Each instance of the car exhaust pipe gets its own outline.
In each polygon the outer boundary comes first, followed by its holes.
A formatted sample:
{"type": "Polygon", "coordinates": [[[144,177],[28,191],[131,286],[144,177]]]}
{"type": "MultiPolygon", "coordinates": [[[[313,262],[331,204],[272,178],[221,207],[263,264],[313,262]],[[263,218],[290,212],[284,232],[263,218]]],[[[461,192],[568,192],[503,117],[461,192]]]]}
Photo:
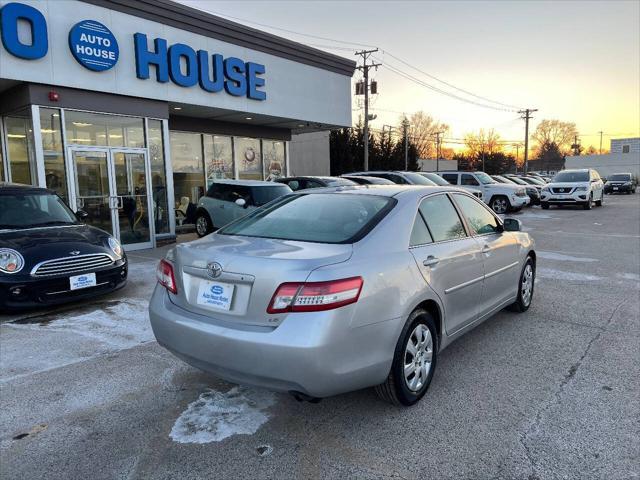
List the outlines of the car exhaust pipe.
{"type": "Polygon", "coordinates": [[[290,394],[299,402],[307,402],[316,404],[320,402],[323,398],[315,397],[311,396],[301,392],[295,391],[289,391],[290,394]]]}

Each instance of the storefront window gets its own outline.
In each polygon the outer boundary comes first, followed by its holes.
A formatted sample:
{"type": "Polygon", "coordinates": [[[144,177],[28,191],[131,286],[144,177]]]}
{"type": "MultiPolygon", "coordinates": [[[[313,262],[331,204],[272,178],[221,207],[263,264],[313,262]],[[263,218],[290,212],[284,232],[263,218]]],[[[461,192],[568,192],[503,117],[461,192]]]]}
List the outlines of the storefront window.
{"type": "Polygon", "coordinates": [[[260,145],[260,140],[251,138],[234,138],[234,149],[235,161],[238,166],[238,175],[239,179],[259,180],[263,180],[262,161],[260,145]]]}
{"type": "Polygon", "coordinates": [[[215,180],[224,179],[234,179],[232,138],[228,137],[208,135],[204,135],[204,146],[207,186],[207,189],[215,180]]]}
{"type": "Polygon", "coordinates": [[[41,135],[42,139],[45,171],[46,186],[55,191],[61,196],[67,200],[67,184],[62,139],[60,113],[58,109],[42,108],[39,109],[41,135]]]}
{"type": "Polygon", "coordinates": [[[269,181],[282,177],[286,175],[285,152],[285,141],[267,140],[262,140],[262,147],[264,170],[264,178],[269,181]]]}
{"type": "Polygon", "coordinates": [[[177,224],[194,223],[195,207],[200,197],[204,194],[204,169],[202,147],[202,134],[171,132],[170,137],[171,158],[173,169],[173,174],[176,216],[177,224]]]}
{"type": "Polygon", "coordinates": [[[159,120],[148,120],[148,145],[150,158],[153,201],[153,206],[156,234],[166,233],[170,233],[168,204],[167,197],[167,187],[163,141],[162,122],[159,120]]]}
{"type": "Polygon", "coordinates": [[[36,176],[34,170],[35,161],[33,157],[34,153],[32,125],[30,111],[23,111],[23,113],[14,114],[5,118],[8,161],[12,182],[16,183],[31,184],[35,184],[36,176]]]}
{"type": "Polygon", "coordinates": [[[144,124],[141,118],[73,111],[65,111],[65,119],[67,140],[68,144],[77,144],[87,146],[99,146],[144,148],[144,124]]]}

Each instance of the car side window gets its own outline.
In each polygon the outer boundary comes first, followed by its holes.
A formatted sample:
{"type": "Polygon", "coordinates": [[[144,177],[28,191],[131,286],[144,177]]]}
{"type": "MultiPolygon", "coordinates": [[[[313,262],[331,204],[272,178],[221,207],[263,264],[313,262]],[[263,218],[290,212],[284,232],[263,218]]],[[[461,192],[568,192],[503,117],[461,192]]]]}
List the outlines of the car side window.
{"type": "Polygon", "coordinates": [[[454,199],[462,211],[475,234],[479,235],[495,233],[499,232],[499,223],[493,214],[483,205],[481,203],[466,195],[460,194],[453,194],[454,199]]]}
{"type": "Polygon", "coordinates": [[[446,174],[442,174],[442,177],[451,184],[453,185],[457,185],[458,174],[448,174],[444,173],[446,174]]]}
{"type": "Polygon", "coordinates": [[[480,185],[479,184],[479,183],[472,174],[462,174],[461,177],[461,185],[476,186],[480,185]]]}
{"type": "Polygon", "coordinates": [[[421,213],[418,210],[411,234],[410,241],[410,246],[415,246],[427,244],[434,242],[421,213]]]}
{"type": "Polygon", "coordinates": [[[300,182],[297,180],[291,180],[286,183],[291,189],[291,190],[295,191],[300,189],[300,182]]]}
{"type": "Polygon", "coordinates": [[[306,184],[307,183],[305,188],[318,188],[323,187],[323,185],[316,181],[312,180],[307,180],[306,184]]]}
{"type": "Polygon", "coordinates": [[[209,188],[206,195],[208,197],[216,199],[220,199],[221,197],[221,185],[219,184],[213,183],[209,188]]]}
{"type": "Polygon", "coordinates": [[[467,236],[461,220],[456,210],[447,195],[441,195],[425,198],[420,205],[419,210],[425,220],[434,242],[463,238],[467,236]]]}

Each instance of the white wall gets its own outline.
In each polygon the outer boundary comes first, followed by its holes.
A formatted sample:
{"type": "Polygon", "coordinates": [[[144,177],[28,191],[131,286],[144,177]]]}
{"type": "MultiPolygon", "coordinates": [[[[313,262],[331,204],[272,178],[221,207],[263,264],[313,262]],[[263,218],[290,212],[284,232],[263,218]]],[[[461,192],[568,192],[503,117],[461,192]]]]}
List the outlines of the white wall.
{"type": "Polygon", "coordinates": [[[624,139],[612,139],[610,145],[610,152],[615,154],[616,153],[623,153],[623,146],[629,146],[629,153],[640,153],[640,138],[628,138],[624,139]]]}
{"type": "Polygon", "coordinates": [[[640,177],[640,153],[634,153],[624,154],[620,153],[615,154],[571,156],[566,156],[565,169],[569,169],[592,168],[598,171],[600,175],[606,177],[615,173],[632,173],[640,177]]]}
{"type": "MultiPolygon", "coordinates": [[[[19,3],[29,4],[40,11],[48,21],[49,51],[43,59],[26,60],[11,56],[0,43],[0,78],[62,86],[189,104],[340,126],[351,126],[351,81],[350,77],[178,29],[148,20],[74,0],[19,0],[19,3]],[[136,72],[133,34],[137,32],[146,34],[151,46],[155,37],[166,39],[169,45],[180,42],[188,45],[195,50],[204,49],[211,54],[220,53],[225,57],[232,56],[266,65],[265,86],[260,89],[266,92],[268,98],[264,101],[232,96],[224,92],[210,93],[203,90],[197,85],[187,88],[171,83],[158,83],[155,78],[155,67],[151,67],[151,77],[146,80],[137,79],[136,72]],[[83,67],[72,56],[68,43],[69,30],[78,22],[86,19],[99,21],[109,28],[117,39],[120,53],[117,64],[111,69],[103,72],[94,72],[83,67]]],[[[0,6],[7,4],[11,0],[0,0],[0,6]]]]}
{"type": "Polygon", "coordinates": [[[421,171],[430,172],[436,172],[439,166],[438,170],[442,171],[449,170],[458,170],[458,164],[457,160],[448,160],[440,159],[438,162],[434,159],[419,159],[418,164],[421,171]]]}

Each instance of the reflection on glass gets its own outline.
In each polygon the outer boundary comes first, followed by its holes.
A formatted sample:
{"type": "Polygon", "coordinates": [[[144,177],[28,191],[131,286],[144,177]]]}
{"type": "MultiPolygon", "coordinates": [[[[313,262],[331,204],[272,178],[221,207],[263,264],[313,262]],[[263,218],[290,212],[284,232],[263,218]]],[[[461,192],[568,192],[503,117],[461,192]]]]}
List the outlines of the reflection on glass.
{"type": "Polygon", "coordinates": [[[4,138],[3,140],[2,135],[0,135],[0,181],[5,181],[4,174],[4,165],[3,148],[3,144],[4,138]]]}
{"type": "Polygon", "coordinates": [[[13,183],[31,184],[35,183],[35,176],[32,172],[32,168],[33,162],[32,158],[34,150],[33,145],[32,125],[30,111],[25,111],[5,118],[8,160],[9,167],[11,174],[11,179],[13,183]]]}
{"type": "Polygon", "coordinates": [[[171,156],[173,168],[175,207],[185,218],[184,223],[192,223],[194,219],[195,205],[204,193],[204,169],[202,149],[202,134],[170,132],[170,140],[171,156]]]}
{"type": "Polygon", "coordinates": [[[166,180],[165,160],[164,156],[162,123],[160,120],[148,120],[148,145],[150,158],[153,202],[153,208],[155,223],[155,230],[157,234],[170,232],[169,222],[166,180]]]}
{"type": "Polygon", "coordinates": [[[108,161],[106,152],[89,152],[75,151],[73,157],[76,173],[77,208],[85,211],[90,215],[84,222],[113,234],[113,230],[109,200],[110,193],[108,175],[108,161]]]}
{"type": "Polygon", "coordinates": [[[149,214],[146,193],[146,182],[145,159],[144,154],[116,152],[113,155],[114,168],[116,179],[116,189],[118,197],[118,217],[120,233],[120,241],[123,245],[146,242],[150,241],[149,214]]]}
{"type": "Polygon", "coordinates": [[[262,162],[260,144],[260,140],[249,138],[234,138],[234,145],[235,161],[238,166],[238,173],[239,179],[263,180],[262,162]]]}
{"type": "Polygon", "coordinates": [[[286,175],[285,154],[285,141],[267,140],[262,140],[262,149],[264,168],[264,178],[269,181],[271,181],[286,175]]]}
{"type": "Polygon", "coordinates": [[[102,146],[144,148],[144,124],[142,118],[83,112],[68,110],[65,114],[66,135],[68,143],[89,146],[102,146]]]}
{"type": "Polygon", "coordinates": [[[45,108],[41,107],[39,110],[40,122],[40,127],[43,149],[45,168],[46,183],[47,187],[56,191],[62,198],[67,199],[67,192],[66,175],[63,150],[61,126],[60,114],[58,109],[45,108]]]}
{"type": "Polygon", "coordinates": [[[204,135],[204,149],[206,170],[207,188],[216,180],[234,178],[232,147],[232,141],[231,137],[216,136],[210,135],[204,135]]]}

